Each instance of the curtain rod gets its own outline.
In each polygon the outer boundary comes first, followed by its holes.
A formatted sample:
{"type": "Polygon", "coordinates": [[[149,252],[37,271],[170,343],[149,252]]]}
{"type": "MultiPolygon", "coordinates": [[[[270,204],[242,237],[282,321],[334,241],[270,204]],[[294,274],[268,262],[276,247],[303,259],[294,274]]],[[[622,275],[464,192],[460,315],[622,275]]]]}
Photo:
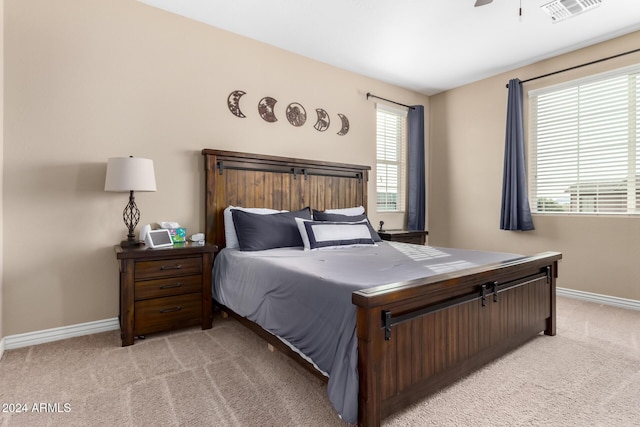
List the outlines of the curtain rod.
{"type": "Polygon", "coordinates": [[[397,102],[384,98],[374,95],[368,92],[366,95],[366,97],[368,100],[370,96],[371,97],[383,100],[398,105],[414,110],[416,108],[414,107],[397,102]]]}
{"type": "MultiPolygon", "coordinates": [[[[521,83],[524,83],[542,78],[572,70],[586,66],[602,62],[619,57],[638,52],[640,52],[640,48],[633,50],[596,60],[578,65],[560,70],[531,78],[521,81],[521,83]]],[[[508,89],[508,82],[506,86],[508,89]]]]}

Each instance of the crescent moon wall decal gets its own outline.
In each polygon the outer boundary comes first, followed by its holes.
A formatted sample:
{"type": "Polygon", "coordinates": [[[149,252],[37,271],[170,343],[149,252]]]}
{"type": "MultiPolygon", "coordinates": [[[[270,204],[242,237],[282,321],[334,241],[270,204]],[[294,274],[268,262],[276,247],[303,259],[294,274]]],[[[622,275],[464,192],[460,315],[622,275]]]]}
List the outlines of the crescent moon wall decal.
{"type": "Polygon", "coordinates": [[[302,105],[295,102],[288,105],[286,111],[286,116],[291,125],[298,127],[303,126],[307,118],[306,111],[302,105]]]}
{"type": "Polygon", "coordinates": [[[349,121],[347,117],[345,115],[338,113],[338,115],[342,122],[342,126],[340,131],[336,134],[342,136],[346,135],[349,131],[349,121]]]}
{"type": "Polygon", "coordinates": [[[271,97],[264,97],[259,101],[258,106],[258,110],[261,117],[264,120],[271,123],[275,122],[278,120],[274,112],[274,107],[277,102],[278,101],[271,97]]]}
{"type": "Polygon", "coordinates": [[[241,110],[239,106],[240,98],[247,93],[240,90],[232,91],[228,97],[227,104],[230,111],[233,115],[240,118],[244,118],[246,117],[241,110]]]}
{"type": "Polygon", "coordinates": [[[318,118],[316,123],[314,126],[315,129],[321,132],[322,132],[326,131],[329,127],[330,123],[330,118],[328,114],[324,109],[318,108],[317,107],[316,111],[318,118]]]}

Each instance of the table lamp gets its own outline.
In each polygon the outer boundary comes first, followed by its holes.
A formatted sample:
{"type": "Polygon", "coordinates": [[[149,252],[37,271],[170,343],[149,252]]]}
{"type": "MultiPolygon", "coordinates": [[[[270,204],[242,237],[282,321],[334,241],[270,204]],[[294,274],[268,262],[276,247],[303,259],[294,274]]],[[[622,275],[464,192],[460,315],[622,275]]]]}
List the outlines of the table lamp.
{"type": "Polygon", "coordinates": [[[156,185],[153,161],[149,159],[130,156],[131,157],[117,157],[108,159],[104,191],[116,192],[129,192],[129,201],[123,211],[123,219],[128,231],[127,239],[121,242],[122,248],[141,244],[135,240],[134,230],[140,218],[140,212],[135,203],[134,191],[156,192],[156,185]]]}

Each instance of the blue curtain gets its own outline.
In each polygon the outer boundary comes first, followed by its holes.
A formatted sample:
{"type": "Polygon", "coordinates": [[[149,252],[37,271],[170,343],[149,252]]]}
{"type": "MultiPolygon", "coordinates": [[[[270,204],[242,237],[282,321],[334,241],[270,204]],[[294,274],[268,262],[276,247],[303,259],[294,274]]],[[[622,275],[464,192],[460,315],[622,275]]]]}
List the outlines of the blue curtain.
{"type": "Polygon", "coordinates": [[[526,177],[523,122],[523,95],[522,84],[519,79],[510,79],[508,87],[508,97],[505,144],[502,201],[500,229],[505,230],[518,230],[525,231],[534,229],[528,198],[526,177]]]}
{"type": "Polygon", "coordinates": [[[409,109],[407,121],[408,123],[408,209],[407,230],[425,230],[425,167],[424,160],[425,156],[424,117],[424,106],[418,105],[409,109]]]}

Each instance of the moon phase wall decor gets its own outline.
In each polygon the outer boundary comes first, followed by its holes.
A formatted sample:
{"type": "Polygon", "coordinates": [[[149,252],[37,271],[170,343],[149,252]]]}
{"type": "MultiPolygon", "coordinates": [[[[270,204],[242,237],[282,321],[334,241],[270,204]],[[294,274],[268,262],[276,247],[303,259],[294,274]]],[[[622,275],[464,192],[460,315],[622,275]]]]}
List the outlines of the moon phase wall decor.
{"type": "Polygon", "coordinates": [[[291,125],[298,127],[302,126],[306,121],[307,117],[306,115],[306,111],[302,105],[294,102],[288,105],[286,111],[286,115],[287,119],[291,125]]]}
{"type": "MultiPolygon", "coordinates": [[[[300,103],[292,102],[287,107],[285,112],[287,120],[292,126],[299,127],[303,126],[307,120],[307,114],[305,109],[300,103]]],[[[267,96],[262,98],[258,103],[258,112],[261,118],[270,123],[278,121],[275,112],[275,105],[278,101],[271,97],[267,96]]],[[[234,90],[229,95],[227,99],[227,104],[230,111],[235,117],[244,118],[248,117],[241,111],[239,104],[241,97],[247,93],[241,90],[234,90]]],[[[321,108],[316,108],[317,120],[313,127],[320,132],[325,132],[330,126],[331,121],[330,116],[327,111],[321,108]]],[[[343,136],[349,132],[350,124],[346,115],[338,113],[341,123],[341,128],[336,135],[343,136]]]]}
{"type": "Polygon", "coordinates": [[[340,118],[342,123],[342,127],[340,131],[336,134],[342,136],[346,135],[349,131],[349,122],[348,118],[344,115],[340,113],[338,113],[339,118],[340,118]]]}
{"type": "Polygon", "coordinates": [[[245,118],[246,116],[240,109],[239,104],[240,98],[247,93],[240,90],[236,90],[231,92],[227,100],[228,107],[232,114],[240,118],[245,118]]]}
{"type": "Polygon", "coordinates": [[[274,107],[277,102],[278,101],[271,97],[264,97],[259,101],[258,106],[258,110],[261,117],[264,120],[271,123],[277,121],[277,117],[275,115],[274,111],[274,107]]]}
{"type": "Polygon", "coordinates": [[[316,123],[314,126],[315,129],[321,132],[322,132],[326,131],[329,127],[330,123],[330,119],[328,114],[324,109],[318,108],[317,107],[316,111],[318,118],[316,123]]]}

